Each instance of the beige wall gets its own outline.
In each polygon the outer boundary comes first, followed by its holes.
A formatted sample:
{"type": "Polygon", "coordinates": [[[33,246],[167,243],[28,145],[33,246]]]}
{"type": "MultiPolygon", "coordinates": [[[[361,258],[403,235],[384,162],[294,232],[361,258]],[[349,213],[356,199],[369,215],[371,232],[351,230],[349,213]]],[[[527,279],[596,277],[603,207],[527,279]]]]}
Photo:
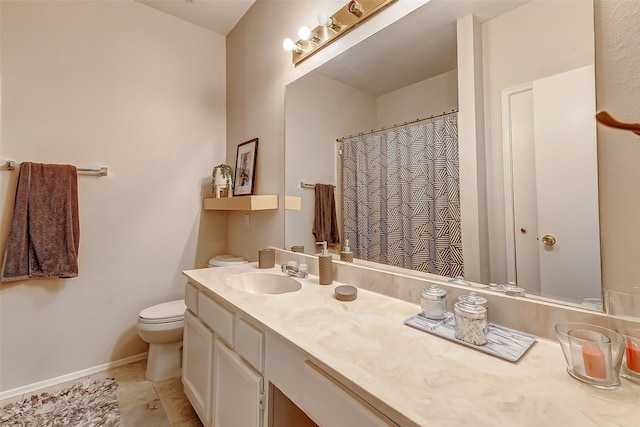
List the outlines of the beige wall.
{"type": "MultiPolygon", "coordinates": [[[[254,193],[283,195],[284,191],[284,88],[288,67],[287,56],[281,46],[282,40],[293,35],[288,35],[283,22],[295,22],[296,15],[306,6],[301,2],[277,2],[257,1],[227,37],[227,66],[229,71],[227,77],[227,162],[235,165],[237,145],[254,137],[259,137],[254,193]]],[[[284,202],[280,196],[280,208],[276,211],[252,212],[230,212],[227,217],[227,252],[252,260],[257,260],[257,251],[267,245],[284,247],[284,202]],[[250,215],[248,228],[245,222],[245,215],[250,215]]]]}
{"type": "MultiPolygon", "coordinates": [[[[132,1],[94,2],[4,2],[0,3],[2,22],[2,116],[0,157],[5,160],[70,163],[83,167],[108,166],[109,177],[79,176],[79,202],[81,229],[78,278],[63,280],[32,280],[0,285],[0,391],[5,391],[94,367],[145,352],[147,345],[138,338],[135,327],[139,311],[149,305],[183,297],[183,270],[205,265],[209,256],[225,250],[224,214],[202,213],[201,200],[208,187],[211,166],[225,159],[225,38],[132,1]]],[[[4,250],[18,171],[0,171],[1,224],[0,251],[4,250]]]]}
{"type": "MultiPolygon", "coordinates": [[[[620,290],[640,285],[640,190],[640,136],[598,125],[598,144],[602,266],[604,287],[620,290]]],[[[640,39],[637,35],[637,30],[640,26],[640,0],[596,0],[595,6],[596,48],[596,93],[598,110],[606,110],[621,120],[632,122],[640,122],[640,54],[640,39]]]]}
{"type": "Polygon", "coordinates": [[[452,70],[444,73],[377,97],[377,122],[376,127],[386,127],[414,119],[422,118],[451,111],[458,108],[458,89],[457,70],[452,70]]]}

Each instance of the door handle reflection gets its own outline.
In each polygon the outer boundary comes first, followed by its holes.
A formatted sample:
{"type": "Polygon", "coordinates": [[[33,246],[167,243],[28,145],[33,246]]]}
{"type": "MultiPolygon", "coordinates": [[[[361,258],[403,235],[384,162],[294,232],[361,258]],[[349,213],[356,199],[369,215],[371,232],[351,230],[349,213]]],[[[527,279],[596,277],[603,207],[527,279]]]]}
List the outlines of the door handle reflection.
{"type": "Polygon", "coordinates": [[[551,246],[555,245],[556,241],[556,238],[552,235],[547,234],[542,237],[542,243],[546,245],[551,247],[551,246]]]}

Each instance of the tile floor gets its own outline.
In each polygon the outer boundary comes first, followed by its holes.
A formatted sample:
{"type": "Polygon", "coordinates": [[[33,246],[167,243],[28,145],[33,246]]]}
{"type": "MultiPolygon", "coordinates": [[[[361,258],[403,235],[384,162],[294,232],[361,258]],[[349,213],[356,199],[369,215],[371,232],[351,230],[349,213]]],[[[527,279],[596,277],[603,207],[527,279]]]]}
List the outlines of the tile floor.
{"type": "Polygon", "coordinates": [[[0,406],[46,391],[50,393],[55,393],[75,383],[82,382],[87,378],[96,379],[110,377],[115,377],[118,385],[116,392],[121,416],[121,427],[203,427],[201,423],[183,392],[183,386],[180,378],[171,379],[161,382],[152,382],[145,379],[146,360],[118,367],[69,382],[33,392],[27,395],[17,396],[11,399],[0,401],[0,406]]]}

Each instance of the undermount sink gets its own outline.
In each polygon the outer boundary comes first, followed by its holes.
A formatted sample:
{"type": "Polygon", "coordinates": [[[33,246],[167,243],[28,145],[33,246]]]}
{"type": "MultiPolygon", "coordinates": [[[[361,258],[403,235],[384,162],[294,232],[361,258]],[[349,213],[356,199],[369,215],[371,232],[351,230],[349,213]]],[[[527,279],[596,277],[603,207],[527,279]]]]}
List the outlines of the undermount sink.
{"type": "Polygon", "coordinates": [[[226,283],[232,288],[236,290],[257,294],[280,294],[294,292],[300,290],[302,286],[301,283],[291,277],[265,273],[242,273],[227,278],[226,283]]]}

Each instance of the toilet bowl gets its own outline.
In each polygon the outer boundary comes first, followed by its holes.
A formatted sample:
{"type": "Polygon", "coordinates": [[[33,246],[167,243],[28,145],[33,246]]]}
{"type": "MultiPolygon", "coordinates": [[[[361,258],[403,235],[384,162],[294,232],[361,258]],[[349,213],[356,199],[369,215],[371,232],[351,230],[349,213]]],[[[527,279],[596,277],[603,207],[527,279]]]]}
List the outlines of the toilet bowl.
{"type": "Polygon", "coordinates": [[[141,311],[138,316],[137,329],[139,335],[145,342],[149,343],[149,347],[145,377],[151,381],[157,382],[176,377],[181,376],[181,353],[184,324],[184,315],[186,308],[184,300],[176,300],[152,306],[141,311]]]}

